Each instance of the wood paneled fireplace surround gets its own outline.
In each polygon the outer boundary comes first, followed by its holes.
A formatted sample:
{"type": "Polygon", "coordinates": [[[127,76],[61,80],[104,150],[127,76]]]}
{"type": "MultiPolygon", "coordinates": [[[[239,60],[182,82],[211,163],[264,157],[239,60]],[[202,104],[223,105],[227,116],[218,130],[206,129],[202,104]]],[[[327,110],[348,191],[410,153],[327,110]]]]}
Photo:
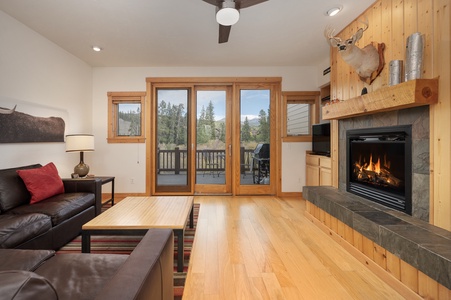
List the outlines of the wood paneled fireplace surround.
{"type": "MultiPolygon", "coordinates": [[[[381,99],[374,99],[374,95],[369,95],[370,103],[360,97],[351,101],[361,108],[348,109],[325,107],[322,115],[334,115],[329,119],[339,119],[338,124],[338,189],[333,187],[304,187],[303,196],[307,201],[306,216],[351,252],[362,257],[362,262],[395,288],[408,299],[413,295],[435,299],[451,299],[451,232],[429,224],[429,188],[430,184],[429,167],[429,108],[428,104],[434,103],[436,99],[423,104],[415,103],[406,107],[402,105],[388,108],[380,101],[392,104],[386,98],[395,99],[399,92],[403,95],[409,94],[398,87],[390,88],[386,91],[379,92],[381,99]],[[394,126],[411,128],[411,159],[407,176],[411,181],[408,193],[411,200],[411,207],[406,211],[383,205],[383,202],[374,202],[348,191],[350,166],[347,147],[349,132],[358,132],[363,129],[390,128],[394,126]],[[379,109],[372,109],[368,107],[379,107],[379,109]],[[346,115],[347,110],[350,114],[346,115]]],[[[436,94],[434,86],[428,95],[436,94]]],[[[350,103],[345,103],[342,108],[348,107],[350,103]]],[[[393,178],[403,177],[396,173],[393,178]]],[[[365,176],[374,172],[366,171],[365,176]]],[[[412,92],[412,100],[417,92],[412,92]]],[[[414,86],[415,82],[408,85],[414,86]]]]}

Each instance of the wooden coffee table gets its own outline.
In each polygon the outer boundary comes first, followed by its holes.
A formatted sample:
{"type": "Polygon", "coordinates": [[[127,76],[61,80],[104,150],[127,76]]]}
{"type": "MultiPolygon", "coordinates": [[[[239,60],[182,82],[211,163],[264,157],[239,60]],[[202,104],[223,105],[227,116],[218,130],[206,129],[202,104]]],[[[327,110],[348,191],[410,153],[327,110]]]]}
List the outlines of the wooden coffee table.
{"type": "Polygon", "coordinates": [[[193,196],[157,196],[155,197],[127,197],[121,201],[82,226],[82,253],[90,253],[91,235],[143,235],[151,228],[168,228],[173,229],[175,237],[177,235],[177,247],[178,251],[177,264],[177,272],[183,272],[184,248],[184,231],[189,219],[189,223],[191,228],[193,227],[193,196]]]}

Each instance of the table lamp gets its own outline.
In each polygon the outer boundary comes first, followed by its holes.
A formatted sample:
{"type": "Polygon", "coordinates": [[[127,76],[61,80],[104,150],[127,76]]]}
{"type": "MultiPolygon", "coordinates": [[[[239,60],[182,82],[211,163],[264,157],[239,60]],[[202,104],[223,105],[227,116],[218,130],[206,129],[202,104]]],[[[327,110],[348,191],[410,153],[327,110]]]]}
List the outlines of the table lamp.
{"type": "Polygon", "coordinates": [[[89,172],[89,166],[84,163],[84,152],[89,151],[94,151],[94,136],[89,134],[74,134],[70,135],[66,135],[66,152],[80,152],[80,160],[79,164],[74,167],[74,173],[81,177],[85,177],[89,172]]]}

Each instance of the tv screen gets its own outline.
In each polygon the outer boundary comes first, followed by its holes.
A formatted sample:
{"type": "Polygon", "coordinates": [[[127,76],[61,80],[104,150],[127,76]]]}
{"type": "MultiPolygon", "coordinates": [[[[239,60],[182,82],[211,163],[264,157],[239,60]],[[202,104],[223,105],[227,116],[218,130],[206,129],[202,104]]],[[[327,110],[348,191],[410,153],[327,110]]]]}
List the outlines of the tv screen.
{"type": "Polygon", "coordinates": [[[321,124],[316,124],[312,125],[312,151],[314,154],[330,156],[330,123],[323,123],[321,124]]]}

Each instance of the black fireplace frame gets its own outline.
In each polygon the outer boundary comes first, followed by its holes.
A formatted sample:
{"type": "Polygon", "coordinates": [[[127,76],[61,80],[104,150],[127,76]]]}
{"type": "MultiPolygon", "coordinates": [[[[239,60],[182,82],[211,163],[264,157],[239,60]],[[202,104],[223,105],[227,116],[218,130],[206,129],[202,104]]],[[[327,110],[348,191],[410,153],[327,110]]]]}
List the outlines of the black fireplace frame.
{"type": "Polygon", "coordinates": [[[412,152],[412,125],[397,125],[399,126],[379,127],[346,130],[346,157],[347,161],[346,166],[346,190],[349,192],[365,198],[372,201],[402,212],[412,215],[412,165],[413,161],[412,152]],[[361,138],[377,138],[386,141],[396,140],[401,137],[404,138],[405,151],[404,174],[404,180],[405,184],[404,197],[398,195],[351,181],[352,164],[351,161],[351,141],[361,138]]]}

